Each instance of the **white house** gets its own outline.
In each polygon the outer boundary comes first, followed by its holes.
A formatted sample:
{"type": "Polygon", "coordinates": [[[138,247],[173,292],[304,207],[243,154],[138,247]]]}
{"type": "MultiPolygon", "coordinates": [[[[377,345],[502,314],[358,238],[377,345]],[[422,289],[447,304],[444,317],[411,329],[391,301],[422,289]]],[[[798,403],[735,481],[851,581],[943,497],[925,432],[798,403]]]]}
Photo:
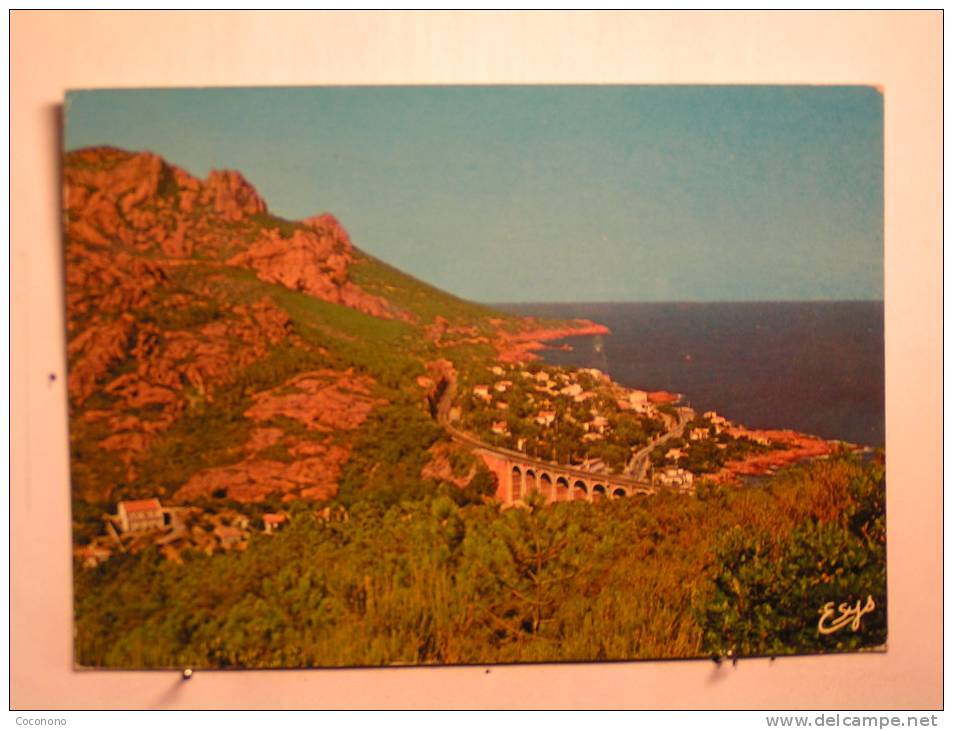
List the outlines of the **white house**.
{"type": "Polygon", "coordinates": [[[699,441],[706,440],[709,436],[709,432],[707,428],[693,428],[689,433],[689,439],[692,441],[699,441]]]}
{"type": "Polygon", "coordinates": [[[285,514],[277,513],[267,513],[263,515],[264,532],[270,534],[281,526],[287,520],[287,516],[285,514]]]}
{"type": "Polygon", "coordinates": [[[633,390],[628,392],[628,401],[633,408],[640,406],[643,406],[648,403],[648,393],[640,390],[633,390]]]}
{"type": "Polygon", "coordinates": [[[681,488],[689,488],[693,485],[694,476],[691,472],[680,468],[669,467],[660,473],[656,474],[656,481],[663,485],[681,488]]]}

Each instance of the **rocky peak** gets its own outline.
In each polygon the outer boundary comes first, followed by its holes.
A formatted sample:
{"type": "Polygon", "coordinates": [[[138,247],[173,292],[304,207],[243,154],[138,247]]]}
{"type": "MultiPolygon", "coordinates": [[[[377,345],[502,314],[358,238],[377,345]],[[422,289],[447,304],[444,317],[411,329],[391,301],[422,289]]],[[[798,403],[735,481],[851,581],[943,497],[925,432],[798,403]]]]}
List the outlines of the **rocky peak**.
{"type": "Polygon", "coordinates": [[[331,240],[335,247],[347,253],[351,252],[353,248],[348,233],[340,223],[337,218],[329,213],[323,213],[323,214],[305,219],[302,223],[316,232],[319,236],[331,240]]]}
{"type": "Polygon", "coordinates": [[[297,229],[287,239],[276,229],[269,229],[245,251],[228,260],[228,264],[253,269],[261,280],[282,285],[290,289],[303,292],[329,302],[341,304],[378,317],[391,318],[404,315],[382,298],[368,294],[349,280],[349,267],[353,260],[353,251],[348,234],[333,216],[326,214],[303,221],[306,227],[297,229]]]}
{"type": "Polygon", "coordinates": [[[229,221],[239,221],[248,216],[267,212],[267,207],[254,188],[239,172],[232,170],[212,170],[203,184],[203,202],[211,203],[214,213],[229,221]]]}
{"type": "Polygon", "coordinates": [[[149,152],[130,154],[108,148],[93,148],[67,157],[67,164],[64,169],[66,188],[66,204],[72,218],[83,220],[113,233],[119,223],[117,219],[120,210],[125,217],[136,206],[156,196],[166,168],[161,158],[149,152]]]}
{"type": "Polygon", "coordinates": [[[378,317],[410,317],[380,297],[368,294],[349,280],[349,268],[356,256],[347,231],[333,215],[323,214],[295,223],[268,215],[267,205],[254,188],[238,171],[214,170],[202,181],[150,152],[132,153],[104,146],[67,153],[64,166],[66,189],[68,257],[73,275],[104,278],[91,269],[113,268],[108,262],[90,259],[92,251],[116,248],[137,255],[162,256],[180,266],[190,259],[217,260],[256,271],[258,278],[378,317]]]}

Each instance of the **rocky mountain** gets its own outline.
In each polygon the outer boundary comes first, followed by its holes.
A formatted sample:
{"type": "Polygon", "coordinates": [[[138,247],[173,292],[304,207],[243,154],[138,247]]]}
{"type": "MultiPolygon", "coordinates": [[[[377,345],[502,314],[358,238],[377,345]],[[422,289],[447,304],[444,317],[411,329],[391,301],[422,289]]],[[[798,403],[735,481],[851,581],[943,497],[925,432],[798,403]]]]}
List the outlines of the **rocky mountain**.
{"type": "Polygon", "coordinates": [[[215,498],[254,503],[269,498],[322,498],[335,494],[356,438],[373,439],[367,430],[400,428],[416,418],[428,418],[427,398],[438,385],[433,373],[498,358],[528,357],[541,323],[510,317],[454,298],[381,263],[354,247],[344,227],[330,213],[292,222],[273,215],[251,184],[237,171],[212,171],[204,181],[152,154],[102,147],[69,152],[64,159],[68,355],[74,499],[101,506],[124,498],[155,496],[182,503],[215,498]]]}

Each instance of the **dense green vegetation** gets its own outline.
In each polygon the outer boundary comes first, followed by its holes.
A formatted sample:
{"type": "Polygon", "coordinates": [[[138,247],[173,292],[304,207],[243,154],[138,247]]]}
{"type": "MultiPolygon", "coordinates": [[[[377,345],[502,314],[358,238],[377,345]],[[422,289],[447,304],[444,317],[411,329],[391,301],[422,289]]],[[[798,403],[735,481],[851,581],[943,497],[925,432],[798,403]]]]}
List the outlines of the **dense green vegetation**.
{"type": "MultiPolygon", "coordinates": [[[[110,542],[111,557],[91,568],[78,550],[74,573],[76,659],[79,665],[113,667],[285,667],[629,659],[851,650],[882,645],[886,639],[883,466],[842,454],[742,488],[700,483],[696,493],[545,505],[537,495],[514,508],[495,502],[496,478],[478,458],[454,444],[434,418],[435,392],[449,392],[446,359],[455,368],[462,425],[488,441],[563,462],[599,457],[615,472],[666,426],[659,412],[675,418],[675,408],[639,409],[597,372],[571,372],[536,364],[502,369],[491,339],[526,324],[519,319],[448,295],[358,251],[347,272],[369,294],[386,298],[401,315],[388,320],[263,281],[252,271],[225,263],[268,229],[290,237],[303,226],[263,212],[235,222],[200,203],[187,214],[197,247],[188,266],[166,263],[159,283],[128,313],[123,327],[96,382],[104,386],[149,364],[136,354],[186,333],[209,329],[204,339],[224,365],[207,380],[188,377],[198,351],[184,346],[161,380],[157,398],[123,399],[115,390],[99,388],[73,409],[71,427],[74,544],[79,548],[110,540],[103,517],[121,500],[152,497],[203,517],[185,525],[194,532],[159,547],[155,532],[110,542]],[[326,440],[342,453],[337,495],[323,502],[300,500],[278,487],[256,502],[237,502],[217,485],[186,505],[176,504],[177,490],[199,471],[240,463],[258,421],[244,417],[259,393],[283,387],[298,374],[325,369],[354,372],[366,386],[376,406],[361,423],[322,432],[280,412],[268,422],[286,438],[254,452],[257,459],[290,463],[300,442],[326,440]],[[875,605],[858,631],[817,632],[823,606],[868,600],[875,605]],[[281,337],[256,339],[253,357],[237,357],[251,308],[264,300],[281,337]],[[248,542],[195,541],[214,532],[224,514],[248,542]],[[275,534],[264,534],[266,512],[289,517],[275,534]],[[162,388],[176,390],[175,406],[163,409],[162,388]],[[149,437],[102,445],[115,434],[149,437]],[[475,385],[501,386],[476,398],[475,385]]],[[[672,445],[686,446],[679,465],[701,474],[765,446],[730,435],[713,430],[702,442],[666,442],[653,457],[658,464],[672,445]]],[[[185,194],[165,167],[156,196],[166,203],[185,194]]],[[[160,247],[143,253],[132,238],[114,241],[115,251],[144,259],[161,258],[160,247]]],[[[92,307],[69,320],[77,333],[102,314],[92,307]]],[[[127,157],[118,153],[103,156],[104,170],[127,157]]]]}
{"type": "Polygon", "coordinates": [[[433,488],[394,499],[392,488],[408,475],[394,473],[371,479],[342,519],[323,520],[305,503],[295,505],[290,523],[275,536],[255,535],[248,550],[210,556],[189,554],[180,566],[149,551],[137,557],[119,556],[93,570],[76,570],[77,660],[82,665],[118,666],[272,667],[622,659],[841,650],[877,646],[885,642],[885,586],[882,466],[841,457],[791,471],[758,488],[703,487],[695,497],[670,495],[590,504],[571,503],[504,510],[478,499],[453,501],[444,490],[433,488]],[[817,634],[818,611],[826,601],[853,601],[871,595],[878,606],[855,633],[849,627],[827,636],[817,634]]]}
{"type": "Polygon", "coordinates": [[[478,327],[481,331],[489,331],[489,319],[493,318],[506,322],[515,322],[516,318],[489,307],[464,300],[449,294],[415,278],[367,254],[363,254],[351,267],[349,272],[351,280],[368,292],[386,298],[400,308],[412,312],[424,322],[429,322],[439,316],[458,324],[467,324],[478,327]]]}
{"type": "Polygon", "coordinates": [[[705,439],[693,441],[684,437],[668,439],[652,450],[650,457],[653,466],[659,468],[671,463],[666,456],[671,449],[680,449],[682,454],[675,462],[675,466],[691,472],[696,475],[712,474],[722,468],[727,462],[744,459],[750,455],[764,453],[776,448],[777,444],[767,444],[759,443],[745,437],[734,437],[726,431],[718,432],[709,419],[700,416],[685,424],[685,434],[694,429],[705,429],[709,433],[705,439]]]}

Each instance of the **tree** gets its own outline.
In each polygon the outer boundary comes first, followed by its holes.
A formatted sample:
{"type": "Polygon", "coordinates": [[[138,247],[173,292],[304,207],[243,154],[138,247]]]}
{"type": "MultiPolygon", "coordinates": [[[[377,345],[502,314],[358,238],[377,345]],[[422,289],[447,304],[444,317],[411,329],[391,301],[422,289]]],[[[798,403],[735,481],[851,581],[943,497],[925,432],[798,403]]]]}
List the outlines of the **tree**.
{"type": "Polygon", "coordinates": [[[868,473],[849,483],[847,508],[835,519],[827,521],[809,517],[801,521],[788,535],[778,536],[764,529],[754,530],[737,527],[728,532],[717,547],[713,593],[698,612],[706,651],[719,655],[755,655],[848,650],[882,645],[886,640],[886,582],[883,483],[875,473],[868,473]],[[875,609],[862,617],[862,630],[849,627],[827,634],[818,630],[818,622],[827,603],[838,616],[840,604],[867,606],[868,596],[875,609]]]}
{"type": "Polygon", "coordinates": [[[465,559],[460,585],[469,595],[469,603],[478,613],[473,619],[484,626],[492,643],[521,642],[531,639],[544,632],[572,580],[580,573],[584,564],[586,538],[571,520],[571,505],[546,505],[544,498],[534,493],[527,501],[527,508],[511,508],[501,516],[469,532],[463,546],[465,559]]]}

